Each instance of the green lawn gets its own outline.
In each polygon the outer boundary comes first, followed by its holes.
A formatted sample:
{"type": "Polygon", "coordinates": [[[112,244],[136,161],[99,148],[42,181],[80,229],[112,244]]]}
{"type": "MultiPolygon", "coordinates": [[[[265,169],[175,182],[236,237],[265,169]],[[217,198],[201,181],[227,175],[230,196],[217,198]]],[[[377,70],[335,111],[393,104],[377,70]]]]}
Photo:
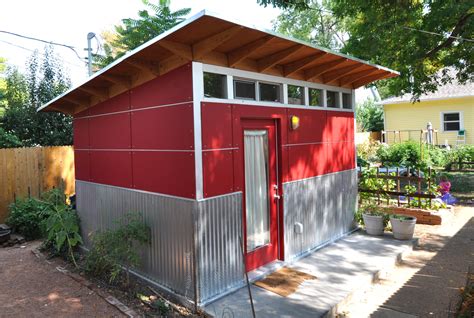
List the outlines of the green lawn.
{"type": "Polygon", "coordinates": [[[474,171],[470,171],[468,172],[446,172],[447,177],[451,183],[451,193],[461,201],[467,203],[474,203],[474,171]]]}

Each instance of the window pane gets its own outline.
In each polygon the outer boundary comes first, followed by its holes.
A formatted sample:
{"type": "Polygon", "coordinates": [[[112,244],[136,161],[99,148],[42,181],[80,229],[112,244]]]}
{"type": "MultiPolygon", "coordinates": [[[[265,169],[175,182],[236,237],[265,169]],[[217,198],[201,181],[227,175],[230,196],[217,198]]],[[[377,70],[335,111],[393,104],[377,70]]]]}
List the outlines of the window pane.
{"type": "Polygon", "coordinates": [[[224,75],[204,72],[204,96],[214,98],[227,98],[227,89],[226,76],[224,75]]]}
{"type": "Polygon", "coordinates": [[[280,86],[279,84],[275,84],[259,83],[260,96],[260,100],[263,101],[279,102],[281,101],[280,96],[280,86]]]}
{"type": "Polygon", "coordinates": [[[444,121],[458,121],[459,119],[459,113],[447,113],[449,114],[444,114],[444,121]]]}
{"type": "Polygon", "coordinates": [[[343,104],[343,108],[346,109],[352,109],[352,98],[351,94],[346,93],[342,93],[343,104]]]}
{"type": "Polygon", "coordinates": [[[449,123],[444,123],[444,130],[447,131],[456,131],[460,130],[460,123],[458,122],[447,122],[449,123]]]}
{"type": "Polygon", "coordinates": [[[255,92],[255,82],[245,81],[236,80],[234,81],[235,91],[235,97],[238,98],[255,100],[256,99],[255,92]]]}
{"type": "Polygon", "coordinates": [[[304,88],[300,86],[288,85],[288,103],[291,104],[300,105],[304,105],[304,88]]]}
{"type": "Polygon", "coordinates": [[[339,103],[338,92],[328,91],[327,92],[327,107],[335,108],[339,108],[339,103]]]}
{"type": "Polygon", "coordinates": [[[318,89],[309,88],[309,105],[312,106],[323,106],[322,97],[322,90],[318,89]]]}

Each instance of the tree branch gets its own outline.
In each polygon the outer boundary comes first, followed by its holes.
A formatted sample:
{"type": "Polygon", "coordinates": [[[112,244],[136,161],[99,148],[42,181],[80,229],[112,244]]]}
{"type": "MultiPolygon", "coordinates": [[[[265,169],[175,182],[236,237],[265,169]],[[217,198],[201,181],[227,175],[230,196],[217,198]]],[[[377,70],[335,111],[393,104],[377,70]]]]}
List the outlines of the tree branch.
{"type": "Polygon", "coordinates": [[[442,49],[448,47],[455,41],[455,37],[462,33],[464,31],[463,29],[466,24],[473,14],[474,13],[469,13],[460,18],[457,23],[450,35],[447,39],[436,47],[432,49],[424,55],[428,58],[433,56],[442,49]]]}

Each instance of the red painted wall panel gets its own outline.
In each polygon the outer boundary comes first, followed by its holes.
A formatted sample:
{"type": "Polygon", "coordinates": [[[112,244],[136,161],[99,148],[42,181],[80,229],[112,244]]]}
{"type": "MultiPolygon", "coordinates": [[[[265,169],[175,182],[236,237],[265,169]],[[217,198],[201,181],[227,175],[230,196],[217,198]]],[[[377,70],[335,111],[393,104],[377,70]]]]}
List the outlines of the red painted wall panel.
{"type": "Polygon", "coordinates": [[[147,191],[168,194],[182,197],[195,198],[195,181],[194,166],[195,164],[194,153],[190,152],[185,152],[135,151],[133,154],[133,176],[134,188],[147,191]]]}
{"type": "Polygon", "coordinates": [[[323,142],[323,132],[326,126],[326,110],[314,110],[292,109],[288,109],[288,122],[290,122],[292,116],[298,116],[300,119],[300,126],[298,129],[294,130],[289,129],[288,134],[288,144],[293,144],[319,142],[323,142]]]}
{"type": "Polygon", "coordinates": [[[234,191],[233,168],[233,155],[232,150],[215,150],[213,151],[207,151],[203,152],[203,167],[204,189],[204,196],[207,197],[219,195],[232,192],[234,191]]]}
{"type": "Polygon", "coordinates": [[[95,115],[109,113],[119,112],[128,110],[130,107],[130,94],[127,90],[127,92],[122,93],[94,106],[90,110],[89,115],[95,115]]]}
{"type": "Polygon", "coordinates": [[[132,147],[136,149],[168,149],[189,150],[194,148],[193,119],[193,112],[192,103],[181,105],[166,107],[148,109],[132,112],[131,118],[132,124],[132,147]]]}
{"type": "Polygon", "coordinates": [[[203,149],[209,149],[228,148],[232,147],[232,109],[230,104],[214,103],[202,103],[201,108],[202,141],[203,149]]]}
{"type": "Polygon", "coordinates": [[[348,141],[354,139],[354,118],[352,112],[345,112],[327,111],[327,129],[324,130],[325,133],[324,138],[325,141],[330,141],[334,142],[339,141],[348,141]]]}
{"type": "Polygon", "coordinates": [[[90,178],[92,182],[112,185],[130,188],[132,187],[132,173],[131,166],[132,154],[128,151],[90,151],[90,178]]]}
{"type": "Polygon", "coordinates": [[[291,181],[308,178],[324,174],[328,171],[330,163],[327,159],[326,150],[326,146],[323,144],[312,144],[308,145],[301,145],[288,147],[288,157],[290,169],[289,170],[289,181],[291,181]]]}
{"type": "Polygon", "coordinates": [[[89,151],[74,150],[74,154],[75,172],[75,176],[76,180],[89,181],[90,181],[90,158],[89,151]]]}
{"type": "Polygon", "coordinates": [[[90,147],[93,149],[126,149],[131,147],[130,120],[130,113],[121,113],[112,115],[93,117],[89,119],[90,147]]]}
{"type": "Polygon", "coordinates": [[[85,118],[83,119],[74,119],[73,122],[73,142],[76,149],[88,149],[89,147],[89,119],[85,118]]]}
{"type": "Polygon", "coordinates": [[[189,63],[141,85],[131,90],[131,105],[132,109],[156,106],[181,102],[192,101],[193,97],[192,82],[192,68],[191,63],[189,63]]]}

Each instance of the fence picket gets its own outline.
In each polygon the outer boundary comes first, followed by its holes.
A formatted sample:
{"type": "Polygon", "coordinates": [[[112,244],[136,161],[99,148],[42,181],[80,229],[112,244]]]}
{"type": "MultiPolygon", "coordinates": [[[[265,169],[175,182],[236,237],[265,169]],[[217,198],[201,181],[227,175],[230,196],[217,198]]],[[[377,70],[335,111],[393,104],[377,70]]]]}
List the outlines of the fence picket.
{"type": "Polygon", "coordinates": [[[43,192],[54,187],[64,187],[65,193],[69,195],[74,193],[74,155],[72,146],[60,146],[56,147],[39,147],[8,149],[0,149],[0,223],[3,223],[8,215],[8,205],[13,202],[15,198],[32,196],[37,197],[43,192]]]}

